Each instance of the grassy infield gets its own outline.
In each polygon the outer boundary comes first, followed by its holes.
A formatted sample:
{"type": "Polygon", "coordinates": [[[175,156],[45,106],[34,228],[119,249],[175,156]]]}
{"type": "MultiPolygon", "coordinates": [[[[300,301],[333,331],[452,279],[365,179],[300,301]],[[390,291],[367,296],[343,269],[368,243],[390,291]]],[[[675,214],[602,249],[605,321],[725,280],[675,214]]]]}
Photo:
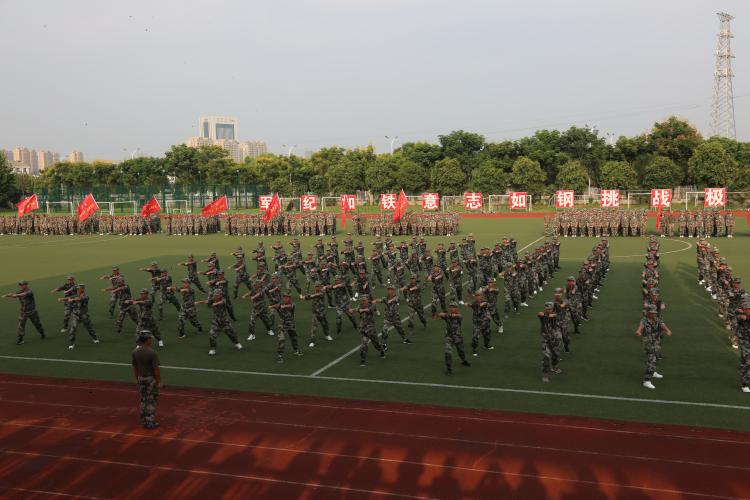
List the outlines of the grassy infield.
{"type": "MultiPolygon", "coordinates": [[[[443,373],[443,324],[431,319],[426,330],[417,327],[414,345],[403,345],[393,336],[388,358],[381,361],[371,350],[368,368],[360,368],[356,352],[323,372],[323,377],[402,381],[597,395],[733,405],[743,408],[721,408],[624,400],[598,399],[520,392],[500,392],[428,386],[418,386],[306,377],[357,346],[360,338],[348,326],[341,337],[310,350],[306,346],[309,304],[298,304],[298,322],[304,354],[302,358],[288,356],[283,366],[275,363],[275,339],[262,334],[255,342],[246,342],[247,306],[235,305],[240,319],[235,325],[247,349],[241,353],[232,349],[226,336],[219,339],[219,355],[209,359],[207,338],[190,332],[188,340],[176,340],[176,312],[168,305],[161,329],[167,345],[160,353],[163,365],[300,375],[293,377],[164,369],[166,384],[398,401],[721,427],[750,430],[750,398],[738,390],[738,353],[729,346],[712,302],[695,281],[695,253],[694,240],[662,241],[662,293],[668,307],[665,317],[675,334],[664,343],[665,358],[659,370],[666,376],[652,392],[640,386],[645,361],[639,340],[633,334],[640,316],[640,277],[645,240],[637,238],[612,238],[612,268],[581,336],[574,337],[573,351],[562,363],[564,373],[545,385],[540,382],[540,349],[536,312],[568,274],[574,274],[596,240],[570,237],[562,242],[562,269],[541,295],[530,301],[530,307],[507,321],[504,336],[494,334],[495,352],[482,351],[471,368],[460,367],[451,379],[443,373]]],[[[133,338],[130,333],[117,337],[106,313],[107,295],[96,291],[108,283],[95,279],[118,263],[134,291],[147,283],[147,274],[136,270],[153,259],[168,267],[177,282],[184,272],[174,264],[190,252],[201,257],[216,249],[224,268],[231,263],[230,253],[241,243],[249,253],[258,238],[238,238],[221,235],[202,237],[158,237],[85,236],[51,237],[0,236],[0,291],[14,291],[18,279],[28,279],[36,293],[42,319],[52,338],[41,343],[32,326],[25,346],[14,346],[17,301],[0,300],[0,316],[3,321],[0,355],[128,363],[133,338]],[[81,328],[76,351],[68,351],[66,336],[59,332],[63,309],[47,291],[61,283],[68,272],[90,286],[92,317],[103,343],[94,346],[81,328]]],[[[0,372],[129,381],[132,375],[128,366],[109,366],[0,358],[0,372]]],[[[462,235],[473,231],[480,246],[492,244],[503,235],[515,235],[521,248],[541,237],[542,220],[463,220],[462,235]]],[[[750,279],[750,261],[746,258],[748,232],[744,221],[738,221],[738,236],[732,240],[718,239],[719,248],[738,274],[750,279]]],[[[470,310],[465,311],[464,333],[467,344],[470,338],[470,310]]],[[[198,311],[205,328],[210,322],[207,309],[198,311]]],[[[311,239],[304,239],[303,246],[311,246],[311,239]]],[[[440,240],[430,238],[431,248],[440,240]]],[[[369,251],[369,238],[363,238],[369,251]]]]}

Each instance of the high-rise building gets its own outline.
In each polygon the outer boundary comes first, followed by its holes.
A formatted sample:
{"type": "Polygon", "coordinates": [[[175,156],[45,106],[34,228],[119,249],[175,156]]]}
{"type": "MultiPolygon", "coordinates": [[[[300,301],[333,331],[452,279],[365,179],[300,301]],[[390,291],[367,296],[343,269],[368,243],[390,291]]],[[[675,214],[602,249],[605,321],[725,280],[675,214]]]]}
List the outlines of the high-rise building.
{"type": "Polygon", "coordinates": [[[16,147],[13,151],[13,161],[20,165],[23,165],[31,167],[31,152],[28,148],[22,147],[16,147]]]}
{"type": "Polygon", "coordinates": [[[208,146],[212,145],[212,140],[202,137],[190,137],[184,142],[189,147],[196,148],[204,146],[208,146]]]}
{"type": "Polygon", "coordinates": [[[199,118],[199,137],[214,140],[237,140],[238,135],[237,130],[237,121],[235,118],[222,116],[210,116],[199,118]]]}
{"type": "Polygon", "coordinates": [[[82,152],[77,151],[73,151],[69,153],[68,158],[68,162],[73,163],[85,162],[84,161],[84,156],[82,152]]]}
{"type": "Polygon", "coordinates": [[[9,162],[12,161],[13,161],[13,151],[11,150],[4,150],[3,148],[3,153],[5,157],[9,162]]]}
{"type": "Polygon", "coordinates": [[[57,153],[53,153],[52,157],[52,161],[53,165],[59,163],[61,159],[59,154],[57,153]]]}
{"type": "Polygon", "coordinates": [[[43,171],[48,168],[52,167],[54,164],[54,156],[52,152],[43,150],[37,151],[37,161],[38,165],[37,167],[39,172],[43,171]]]}
{"type": "Polygon", "coordinates": [[[240,144],[236,140],[230,139],[219,139],[214,141],[214,144],[220,147],[225,150],[229,153],[229,158],[238,163],[243,161],[240,150],[240,144]]]}
{"type": "Polygon", "coordinates": [[[244,161],[245,158],[255,158],[259,156],[267,153],[267,144],[262,141],[244,141],[240,143],[240,161],[244,161]]]}

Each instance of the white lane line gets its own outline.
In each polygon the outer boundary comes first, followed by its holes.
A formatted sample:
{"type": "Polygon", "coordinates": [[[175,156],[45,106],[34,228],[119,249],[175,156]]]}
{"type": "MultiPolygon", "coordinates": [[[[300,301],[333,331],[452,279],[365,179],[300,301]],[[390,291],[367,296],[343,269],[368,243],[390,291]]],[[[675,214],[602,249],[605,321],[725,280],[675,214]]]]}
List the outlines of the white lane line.
{"type": "MultiPolygon", "coordinates": [[[[102,434],[113,437],[142,438],[164,441],[216,446],[223,446],[253,450],[267,450],[276,452],[350,458],[360,460],[369,460],[390,463],[402,463],[437,468],[495,474],[502,474],[498,471],[482,468],[395,459],[285,447],[195,439],[172,436],[167,436],[58,426],[11,422],[0,422],[0,426],[8,426],[34,429],[53,430],[74,433],[87,433],[102,434]]],[[[519,448],[550,452],[577,454],[642,461],[737,470],[750,471],[749,467],[680,460],[649,456],[616,454],[587,450],[530,445],[507,442],[473,440],[425,435],[416,435],[386,431],[375,431],[368,429],[356,429],[296,424],[296,426],[320,430],[374,434],[402,438],[416,438],[421,440],[455,442],[493,447],[519,448]]],[[[248,424],[258,423],[265,424],[266,422],[255,420],[246,420],[248,424]]],[[[286,425],[283,423],[267,422],[272,425],[286,425]]],[[[479,458],[474,463],[483,461],[479,458]]]]}
{"type": "MultiPolygon", "coordinates": [[[[660,255],[664,255],[682,252],[686,251],[692,248],[692,244],[688,242],[670,238],[667,238],[666,241],[673,241],[687,246],[679,249],[663,252],[659,252],[660,255]]],[[[640,254],[626,255],[613,255],[609,258],[623,258],[642,257],[646,257],[646,252],[640,254]]]]}
{"type": "Polygon", "coordinates": [[[87,496],[76,494],[69,494],[61,492],[42,490],[20,488],[18,487],[12,487],[4,488],[0,485],[0,491],[6,489],[12,491],[17,491],[27,493],[31,493],[40,495],[51,496],[55,496],[71,498],[93,500],[104,500],[108,497],[97,497],[87,496]]]}
{"type": "MultiPolygon", "coordinates": [[[[208,394],[204,392],[198,393],[191,393],[187,388],[180,388],[178,393],[167,393],[161,397],[191,398],[238,402],[266,405],[313,408],[319,408],[328,410],[362,412],[367,413],[379,413],[402,416],[446,419],[512,425],[544,427],[573,430],[591,431],[649,437],[700,441],[717,442],[727,444],[750,445],[750,441],[691,435],[668,434],[661,431],[657,434],[641,431],[598,427],[590,425],[580,425],[551,422],[520,420],[514,420],[507,418],[493,418],[445,413],[434,413],[423,411],[412,411],[372,406],[337,405],[330,403],[317,403],[310,401],[295,401],[293,395],[285,400],[272,399],[260,397],[233,397],[208,394]]],[[[133,390],[116,387],[105,387],[89,385],[80,386],[67,384],[57,384],[0,380],[0,385],[13,385],[47,387],[66,390],[75,389],[87,391],[116,392],[131,394],[133,390]]]]}
{"type": "MultiPolygon", "coordinates": [[[[190,474],[275,483],[325,489],[403,498],[423,499],[430,497],[409,495],[389,492],[380,490],[370,490],[343,486],[309,482],[301,482],[257,476],[225,473],[199,469],[189,469],[159,465],[146,465],[138,463],[110,460],[86,458],[69,455],[58,455],[43,453],[27,452],[18,450],[0,449],[0,454],[15,455],[39,458],[45,458],[128,467],[143,469],[160,470],[170,472],[181,472],[190,474]]],[[[604,482],[593,480],[578,479],[540,474],[516,473],[505,471],[498,472],[507,476],[531,478],[543,480],[585,484],[598,487],[605,486],[679,495],[712,498],[727,500],[733,500],[737,498],[718,495],[669,489],[622,483],[604,482]]]]}
{"type": "MultiPolygon", "coordinates": [[[[349,351],[311,374],[311,377],[318,377],[320,374],[336,365],[360,349],[359,345],[353,348],[349,351]]],[[[543,235],[542,236],[533,241],[520,249],[518,252],[521,252],[547,236],[543,235]]],[[[432,306],[429,304],[422,307],[424,311],[428,310],[432,306]]],[[[408,321],[408,317],[401,320],[402,324],[408,321]]],[[[444,297],[448,298],[450,295],[449,293],[444,297]]],[[[468,280],[464,285],[465,286],[469,284],[468,280]]]]}
{"type": "MultiPolygon", "coordinates": [[[[162,365],[162,369],[181,371],[189,371],[203,373],[214,373],[292,378],[363,383],[385,384],[403,386],[466,390],[485,392],[520,394],[574,398],[631,402],[649,404],[659,404],[692,407],[704,407],[750,411],[750,406],[704,402],[640,398],[578,393],[560,392],[497,387],[475,386],[380,379],[369,379],[345,377],[323,376],[315,376],[298,374],[258,372],[253,371],[218,369],[162,365]]],[[[0,359],[100,365],[130,368],[131,364],[99,361],[74,360],[12,356],[2,355],[0,359]]]]}
{"type": "Polygon", "coordinates": [[[361,493],[373,495],[418,499],[429,498],[422,496],[418,496],[395,493],[379,490],[372,490],[318,483],[287,480],[251,475],[224,473],[202,469],[173,467],[155,464],[149,465],[123,461],[87,458],[70,455],[57,455],[44,453],[28,452],[18,450],[0,449],[0,454],[12,455],[82,462],[92,464],[100,464],[151,470],[160,470],[168,472],[178,472],[190,474],[228,478],[233,479],[257,481],[312,488],[320,488],[346,492],[361,493]]]}

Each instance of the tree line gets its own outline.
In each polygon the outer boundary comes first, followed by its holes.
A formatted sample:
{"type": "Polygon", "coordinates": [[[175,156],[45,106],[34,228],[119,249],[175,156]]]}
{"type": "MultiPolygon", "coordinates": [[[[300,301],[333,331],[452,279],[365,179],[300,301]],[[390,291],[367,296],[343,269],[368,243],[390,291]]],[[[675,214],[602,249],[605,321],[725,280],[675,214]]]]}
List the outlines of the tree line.
{"type": "Polygon", "coordinates": [[[78,189],[101,186],[161,186],[168,182],[189,185],[255,184],[263,190],[289,195],[302,192],[337,194],[370,189],[374,194],[402,190],[410,193],[437,192],[443,195],[456,195],[468,191],[499,194],[511,190],[526,191],[535,196],[562,188],[584,193],[588,185],[627,190],[687,185],[721,187],[739,190],[750,188],[750,143],[715,137],[704,139],[693,125],[674,116],[655,124],[649,132],[633,137],[622,136],[612,145],[594,129],[572,127],[566,130],[542,130],[522,139],[491,142],[480,134],[460,130],[438,136],[438,143],[406,142],[392,154],[376,154],[372,147],[348,149],[334,146],[321,149],[308,158],[270,154],[248,159],[242,164],[234,163],[221,148],[213,146],[197,148],[175,145],[161,157],[140,157],[119,162],[58,163],[35,178],[13,175],[0,163],[0,188],[12,178],[11,187],[0,201],[5,204],[15,199],[23,192],[62,186],[78,189]]]}

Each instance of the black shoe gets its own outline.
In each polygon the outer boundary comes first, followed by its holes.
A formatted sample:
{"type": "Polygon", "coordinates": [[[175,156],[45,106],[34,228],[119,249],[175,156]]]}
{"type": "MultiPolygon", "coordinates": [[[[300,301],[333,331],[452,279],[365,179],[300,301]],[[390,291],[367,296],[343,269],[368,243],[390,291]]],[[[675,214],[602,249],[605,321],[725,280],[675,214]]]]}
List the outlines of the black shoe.
{"type": "Polygon", "coordinates": [[[178,335],[177,339],[181,340],[185,338],[186,338],[186,334],[185,334],[178,335]]]}
{"type": "Polygon", "coordinates": [[[403,342],[405,344],[412,344],[413,342],[409,339],[404,339],[403,342]]]}
{"type": "Polygon", "coordinates": [[[462,364],[462,366],[470,367],[471,365],[467,360],[463,360],[461,364],[462,364]]]}
{"type": "Polygon", "coordinates": [[[453,375],[453,371],[452,368],[448,367],[446,370],[446,375],[453,375]]]}
{"type": "Polygon", "coordinates": [[[42,332],[40,335],[41,336],[41,340],[45,340],[46,338],[46,334],[42,332]]]}
{"type": "Polygon", "coordinates": [[[146,429],[155,429],[160,427],[160,424],[157,422],[153,422],[149,423],[144,423],[143,427],[146,429]]]}
{"type": "Polygon", "coordinates": [[[381,359],[385,359],[386,357],[386,353],[384,349],[382,352],[381,350],[380,357],[381,359]]]}
{"type": "Polygon", "coordinates": [[[21,338],[19,338],[16,343],[16,345],[22,345],[26,342],[21,338]]]}

